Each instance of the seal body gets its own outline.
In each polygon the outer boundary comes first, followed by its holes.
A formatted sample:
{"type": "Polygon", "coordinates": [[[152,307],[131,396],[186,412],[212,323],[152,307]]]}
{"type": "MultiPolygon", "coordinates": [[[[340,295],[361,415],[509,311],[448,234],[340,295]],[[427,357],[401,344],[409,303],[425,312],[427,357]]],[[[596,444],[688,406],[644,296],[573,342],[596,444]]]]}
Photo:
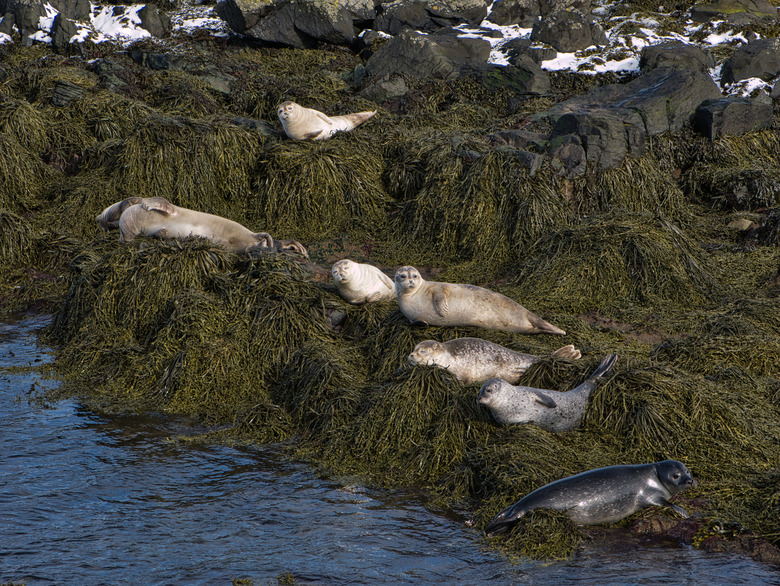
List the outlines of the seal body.
{"type": "Polygon", "coordinates": [[[547,322],[506,296],[474,285],[425,281],[416,268],[409,266],[398,268],[395,277],[395,288],[401,312],[413,323],[419,322],[437,326],[473,326],[525,334],[548,333],[562,335],[566,332],[547,322]]]}
{"type": "Polygon", "coordinates": [[[486,528],[486,535],[491,536],[505,532],[517,523],[519,519],[531,510],[541,508],[563,511],[576,523],[582,525],[591,525],[616,522],[648,506],[669,506],[684,517],[688,517],[687,511],[669,502],[670,498],[694,484],[694,480],[685,465],[676,460],[666,460],[661,462],[646,464],[609,466],[588,471],[552,482],[533,491],[513,505],[500,512],[486,528]]]}
{"type": "Polygon", "coordinates": [[[367,111],[339,116],[329,116],[317,110],[303,107],[292,101],[287,101],[278,106],[277,113],[287,136],[295,140],[325,140],[340,132],[350,131],[373,116],[377,111],[367,111]]]}
{"type": "MultiPolygon", "coordinates": [[[[542,357],[515,351],[489,341],[477,338],[464,337],[442,342],[428,340],[418,343],[408,358],[411,365],[424,365],[437,366],[448,370],[459,380],[465,384],[486,381],[493,378],[500,378],[514,384],[527,369],[542,357]]],[[[552,356],[574,360],[579,359],[582,354],[572,345],[567,345],[553,352],[552,356]]]]}
{"type": "Polygon", "coordinates": [[[308,257],[306,250],[300,243],[294,240],[275,241],[269,233],[254,233],[237,222],[218,216],[175,206],[162,197],[151,198],[128,198],[105,209],[97,218],[98,224],[107,228],[119,226],[121,242],[131,241],[139,235],[173,239],[192,237],[203,237],[220,246],[238,253],[248,253],[258,250],[291,250],[308,257]]]}
{"type": "Polygon", "coordinates": [[[342,298],[353,304],[359,304],[390,300],[396,298],[392,280],[378,268],[370,264],[358,263],[348,259],[344,259],[335,263],[332,267],[332,275],[342,298]]]}
{"type": "Polygon", "coordinates": [[[546,430],[556,432],[570,431],[578,427],[585,412],[590,394],[595,389],[598,379],[610,371],[617,360],[617,354],[612,354],[604,359],[590,377],[576,388],[566,392],[560,392],[523,386],[515,386],[499,378],[490,379],[482,386],[478,398],[479,403],[489,408],[497,422],[502,424],[533,423],[546,430]]]}

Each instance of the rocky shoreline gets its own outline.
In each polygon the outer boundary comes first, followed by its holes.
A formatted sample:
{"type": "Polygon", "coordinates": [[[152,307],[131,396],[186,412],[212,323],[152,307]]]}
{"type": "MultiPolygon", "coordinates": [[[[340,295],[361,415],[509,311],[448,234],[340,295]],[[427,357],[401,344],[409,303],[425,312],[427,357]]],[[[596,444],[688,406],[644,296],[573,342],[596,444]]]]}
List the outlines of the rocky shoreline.
{"type": "MultiPolygon", "coordinates": [[[[6,0],[0,12],[0,263],[7,277],[0,290],[1,311],[55,311],[48,338],[56,347],[65,393],[81,397],[90,408],[112,412],[152,411],[193,416],[214,427],[213,440],[289,442],[290,452],[336,475],[354,474],[379,485],[425,487],[435,506],[463,511],[481,528],[502,508],[544,483],[591,468],[674,458],[685,463],[701,483],[684,497],[694,519],[680,522],[654,510],[621,523],[635,533],[659,533],[699,547],[741,549],[769,563],[779,563],[780,313],[778,78],[780,71],[777,8],[760,2],[659,7],[532,2],[366,3],[271,2],[113,7],[6,0]],[[557,434],[529,426],[498,427],[475,400],[477,390],[432,367],[411,367],[405,358],[420,340],[477,336],[522,352],[546,356],[563,342],[583,349],[580,362],[544,358],[525,374],[520,384],[563,390],[584,381],[604,354],[621,354],[614,376],[593,394],[581,430],[557,434]],[[566,340],[465,328],[412,327],[392,302],[353,307],[340,298],[328,271],[342,257],[375,264],[391,275],[398,266],[415,265],[427,279],[475,284],[501,291],[567,331],[566,340]],[[94,218],[105,206],[134,197],[163,197],[176,205],[211,213],[307,246],[311,261],[281,253],[240,256],[204,242],[142,239],[124,244],[98,228],[94,218]],[[334,115],[374,109],[378,114],[357,129],[318,143],[286,139],[275,111],[286,99],[334,115]],[[577,70],[555,69],[568,59],[577,70]]],[[[540,514],[499,546],[532,557],[568,557],[588,534],[558,516],[540,514]]]]}

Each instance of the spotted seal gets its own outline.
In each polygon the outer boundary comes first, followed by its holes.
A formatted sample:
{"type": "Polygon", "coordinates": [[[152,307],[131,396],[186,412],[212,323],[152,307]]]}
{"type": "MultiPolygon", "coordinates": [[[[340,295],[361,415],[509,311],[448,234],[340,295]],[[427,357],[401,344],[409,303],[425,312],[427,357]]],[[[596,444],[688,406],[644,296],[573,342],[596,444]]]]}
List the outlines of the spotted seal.
{"type": "Polygon", "coordinates": [[[422,323],[437,326],[473,326],[526,334],[548,333],[564,335],[565,331],[547,322],[506,296],[474,285],[425,281],[415,267],[406,266],[398,269],[395,275],[395,290],[401,312],[413,323],[422,323]]]}
{"type": "MultiPolygon", "coordinates": [[[[459,380],[465,384],[486,381],[493,378],[500,378],[514,384],[531,365],[541,359],[541,357],[515,351],[489,341],[477,338],[464,337],[442,342],[426,340],[417,344],[407,360],[413,365],[430,365],[449,370],[459,380]]],[[[573,360],[580,359],[581,353],[572,345],[566,345],[553,352],[550,356],[573,360]]]]}
{"type": "Polygon", "coordinates": [[[118,226],[120,230],[120,241],[127,242],[140,235],[171,239],[193,237],[203,237],[218,245],[238,253],[250,253],[256,250],[292,251],[308,258],[307,250],[296,240],[276,240],[268,233],[254,233],[237,222],[218,216],[175,206],[162,197],[142,198],[133,197],[114,204],[101,212],[96,219],[99,225],[107,229],[118,226]]]}
{"type": "Polygon", "coordinates": [[[391,300],[395,298],[395,294],[393,282],[389,277],[378,268],[369,264],[355,262],[349,259],[344,259],[335,263],[332,267],[332,275],[342,298],[353,304],[360,304],[391,300]]]}
{"type": "Polygon", "coordinates": [[[277,113],[287,136],[295,140],[311,139],[316,140],[325,140],[340,132],[350,131],[373,116],[377,111],[367,111],[337,116],[329,116],[317,110],[303,107],[292,101],[286,101],[278,106],[277,113]]]}
{"type": "Polygon", "coordinates": [[[515,386],[499,378],[492,379],[484,383],[480,390],[478,402],[490,409],[496,421],[502,424],[533,423],[546,430],[556,432],[569,431],[578,427],[586,409],[589,397],[599,379],[611,370],[617,361],[617,354],[612,354],[604,359],[588,379],[572,390],[565,392],[546,390],[523,386],[515,386]]]}
{"type": "Polygon", "coordinates": [[[652,506],[668,506],[687,519],[687,511],[669,502],[671,497],[696,484],[685,465],[676,460],[666,460],[657,463],[630,465],[617,465],[595,469],[555,481],[535,490],[498,514],[485,529],[486,535],[491,536],[503,533],[512,527],[529,511],[540,508],[564,511],[576,524],[587,525],[614,523],[642,509],[652,506]]]}

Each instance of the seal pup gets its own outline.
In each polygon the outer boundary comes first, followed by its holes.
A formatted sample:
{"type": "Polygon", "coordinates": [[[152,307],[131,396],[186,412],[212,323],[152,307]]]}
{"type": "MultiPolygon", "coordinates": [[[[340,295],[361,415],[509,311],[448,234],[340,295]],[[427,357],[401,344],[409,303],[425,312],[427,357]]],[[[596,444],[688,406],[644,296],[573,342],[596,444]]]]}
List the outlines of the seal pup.
{"type": "Polygon", "coordinates": [[[301,243],[295,240],[274,240],[270,234],[264,232],[254,233],[237,222],[218,216],[175,206],[162,197],[128,198],[109,207],[97,216],[98,223],[106,229],[118,224],[120,232],[120,242],[128,242],[141,235],[172,239],[192,237],[203,237],[220,246],[238,253],[250,253],[256,250],[294,251],[308,259],[308,253],[301,243]]]}
{"type": "Polygon", "coordinates": [[[506,296],[474,285],[425,281],[415,267],[406,266],[398,269],[395,275],[395,290],[401,312],[413,323],[422,323],[437,326],[473,326],[526,334],[546,333],[564,335],[565,331],[547,322],[506,296]]]}
{"type": "Polygon", "coordinates": [[[373,116],[377,111],[367,111],[337,116],[329,116],[317,110],[303,107],[292,101],[286,101],[278,106],[277,113],[285,132],[290,139],[299,140],[309,139],[316,140],[325,140],[330,138],[338,132],[344,132],[352,130],[373,116]]]}
{"type": "Polygon", "coordinates": [[[611,370],[617,361],[617,354],[612,354],[604,359],[588,379],[572,390],[565,392],[546,390],[523,386],[515,386],[499,378],[491,379],[482,385],[477,402],[489,408],[497,422],[502,424],[533,423],[545,430],[555,432],[569,431],[578,427],[586,409],[589,397],[599,379],[611,370]]]}
{"type": "Polygon", "coordinates": [[[676,460],[666,460],[658,463],[631,465],[617,465],[595,469],[558,480],[536,489],[511,506],[498,513],[485,530],[488,537],[505,532],[518,522],[520,518],[533,509],[541,508],[563,511],[577,524],[588,525],[614,523],[642,509],[652,506],[669,506],[684,518],[689,516],[684,509],[669,502],[671,497],[696,484],[685,465],[676,460]]]}
{"type": "Polygon", "coordinates": [[[395,299],[395,294],[393,282],[389,277],[378,268],[369,264],[355,262],[349,259],[343,259],[333,264],[331,272],[341,297],[351,304],[362,304],[395,299]]]}
{"type": "MultiPolygon", "coordinates": [[[[478,338],[464,337],[442,342],[426,340],[417,344],[407,360],[413,365],[430,365],[449,370],[458,380],[467,385],[476,382],[483,382],[493,378],[501,378],[513,384],[517,382],[521,375],[526,372],[531,365],[542,357],[514,351],[495,343],[478,338]]],[[[582,353],[572,345],[566,345],[554,351],[551,356],[572,360],[578,360],[582,353]]]]}

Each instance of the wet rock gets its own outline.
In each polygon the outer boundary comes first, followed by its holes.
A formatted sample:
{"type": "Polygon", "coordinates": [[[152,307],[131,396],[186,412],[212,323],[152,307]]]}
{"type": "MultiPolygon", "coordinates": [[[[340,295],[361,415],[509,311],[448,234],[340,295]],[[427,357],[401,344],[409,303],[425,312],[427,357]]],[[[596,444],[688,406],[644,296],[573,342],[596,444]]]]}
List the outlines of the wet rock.
{"type": "Polygon", "coordinates": [[[548,144],[548,135],[519,129],[508,129],[486,135],[486,140],[494,145],[508,145],[517,149],[521,149],[525,150],[531,148],[540,152],[546,152],[548,144]]]}
{"type": "Polygon", "coordinates": [[[682,69],[687,69],[705,72],[714,66],[714,60],[709,53],[696,46],[683,43],[671,42],[648,46],[642,49],[639,66],[641,70],[645,71],[662,67],[674,67],[682,69]]]}
{"type": "Polygon", "coordinates": [[[55,85],[52,98],[52,104],[59,107],[63,107],[66,106],[75,100],[81,99],[84,95],[84,89],[79,86],[66,81],[59,80],[55,85]]]}
{"type": "Polygon", "coordinates": [[[540,16],[539,0],[496,0],[489,15],[487,17],[488,21],[501,26],[514,25],[518,25],[523,28],[532,28],[540,16]]]}
{"type": "Polygon", "coordinates": [[[166,54],[145,52],[138,48],[131,49],[130,55],[134,62],[154,70],[163,70],[168,69],[170,64],[168,56],[166,54]]]}
{"type": "MultiPolygon", "coordinates": [[[[550,135],[550,144],[553,151],[561,138],[576,136],[585,153],[585,160],[598,169],[607,169],[619,166],[628,154],[639,158],[645,150],[646,134],[640,113],[627,108],[594,108],[587,111],[579,111],[566,114],[558,119],[550,135]]],[[[576,142],[566,139],[565,142],[576,142]]]]}
{"type": "Polygon", "coordinates": [[[51,30],[52,46],[56,52],[61,53],[68,47],[73,36],[77,34],[78,30],[75,23],[61,14],[58,14],[54,19],[51,30]]]}
{"type": "Polygon", "coordinates": [[[555,59],[558,53],[554,48],[543,46],[534,46],[530,39],[524,38],[517,38],[509,41],[502,46],[502,51],[506,54],[508,63],[515,65],[521,55],[527,55],[537,64],[547,60],[555,59]]]}
{"type": "Polygon", "coordinates": [[[750,78],[757,77],[765,81],[769,81],[780,75],[780,38],[766,38],[753,41],[747,44],[741,45],[730,58],[726,60],[723,66],[721,85],[727,84],[750,78]]]}
{"type": "Polygon", "coordinates": [[[752,99],[741,97],[726,97],[722,98],[704,101],[696,110],[693,120],[693,127],[698,133],[711,139],[724,135],[739,135],[752,131],[770,128],[772,124],[773,109],[771,101],[767,98],[761,99],[752,99]]]}
{"type": "Polygon", "coordinates": [[[141,21],[141,27],[148,31],[153,36],[159,38],[164,38],[170,36],[171,28],[171,21],[169,16],[159,10],[157,6],[153,4],[147,4],[137,13],[141,21]]]}
{"type": "Polygon", "coordinates": [[[736,24],[745,24],[766,18],[776,20],[778,16],[777,8],[766,0],[717,0],[710,3],[694,5],[691,9],[691,19],[696,23],[708,22],[715,20],[724,20],[736,24]]]}
{"type": "Polygon", "coordinates": [[[547,73],[527,55],[521,55],[515,61],[515,65],[503,66],[491,64],[485,64],[475,70],[482,83],[490,89],[509,88],[520,94],[527,95],[542,95],[548,93],[550,89],[550,82],[547,73]]]}
{"type": "Polygon", "coordinates": [[[668,131],[677,131],[690,121],[699,105],[705,100],[723,97],[717,86],[708,74],[700,71],[684,70],[668,67],[661,67],[647,72],[625,84],[613,84],[600,87],[561,103],[542,114],[554,121],[563,114],[595,108],[625,108],[637,111],[643,119],[646,133],[651,136],[668,131]]]}
{"type": "Polygon", "coordinates": [[[558,9],[535,23],[530,38],[532,42],[545,43],[562,52],[572,52],[584,49],[593,45],[606,45],[608,41],[603,29],[588,15],[577,9],[558,9]]]}
{"type": "Polygon", "coordinates": [[[587,159],[585,151],[578,136],[571,134],[557,137],[554,141],[550,141],[549,146],[549,154],[551,158],[551,166],[559,175],[572,176],[584,173],[587,169],[587,159]]]}
{"type": "Polygon", "coordinates": [[[404,30],[409,28],[425,32],[433,32],[442,27],[456,26],[465,23],[471,26],[478,26],[486,16],[489,3],[487,0],[466,0],[420,1],[396,0],[395,2],[385,3],[381,5],[381,13],[377,17],[374,24],[374,28],[395,36],[404,30]]]}
{"type": "Polygon", "coordinates": [[[392,75],[403,74],[414,77],[448,79],[456,78],[464,66],[478,67],[487,62],[491,49],[488,41],[474,38],[466,38],[444,35],[424,35],[412,30],[405,30],[379,48],[366,63],[366,72],[372,78],[377,79],[388,78],[392,75]]]}

